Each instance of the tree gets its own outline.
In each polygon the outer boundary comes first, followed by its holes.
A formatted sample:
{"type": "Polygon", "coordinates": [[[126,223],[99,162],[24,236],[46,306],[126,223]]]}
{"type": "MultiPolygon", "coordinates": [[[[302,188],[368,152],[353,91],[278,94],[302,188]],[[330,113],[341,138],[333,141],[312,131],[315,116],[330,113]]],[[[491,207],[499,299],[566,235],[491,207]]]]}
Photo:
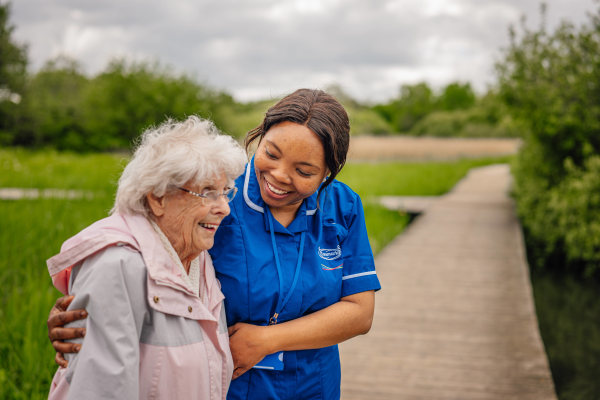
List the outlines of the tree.
{"type": "Polygon", "coordinates": [[[414,85],[402,85],[400,89],[399,97],[387,104],[374,106],[374,110],[390,122],[394,129],[399,132],[407,132],[420,120],[435,109],[435,98],[433,92],[426,82],[422,82],[414,85]]]}
{"type": "Polygon", "coordinates": [[[89,82],[87,77],[81,72],[81,68],[77,62],[64,56],[60,56],[47,62],[41,70],[33,76],[28,84],[28,95],[24,99],[24,105],[27,109],[30,119],[21,130],[19,144],[34,146],[52,146],[60,149],[85,150],[87,146],[85,141],[84,124],[84,117],[82,107],[84,92],[89,82]]]}
{"type": "Polygon", "coordinates": [[[454,82],[447,85],[443,90],[438,100],[440,108],[445,111],[449,111],[463,109],[467,109],[475,105],[476,97],[469,83],[462,84],[458,82],[454,82]]]}
{"type": "Polygon", "coordinates": [[[142,63],[128,63],[123,60],[113,60],[105,71],[93,79],[85,96],[86,131],[88,136],[87,142],[90,148],[101,150],[116,148],[128,148],[133,140],[145,129],[152,125],[158,124],[168,117],[180,119],[193,114],[212,119],[219,127],[223,117],[219,113],[219,105],[233,100],[226,95],[206,88],[185,75],[177,76],[158,64],[142,63]]]}
{"type": "Polygon", "coordinates": [[[533,265],[567,267],[582,272],[587,276],[600,273],[600,198],[600,182],[592,177],[600,174],[600,12],[596,12],[589,23],[577,28],[566,21],[553,33],[547,32],[543,25],[536,31],[529,30],[523,23],[521,36],[511,29],[511,43],[498,67],[500,93],[514,116],[527,128],[524,145],[519,155],[515,168],[515,192],[518,202],[518,210],[526,232],[533,265]]]}
{"type": "Polygon", "coordinates": [[[0,144],[10,144],[14,139],[18,118],[19,106],[23,93],[25,83],[27,63],[26,48],[24,45],[20,45],[14,42],[12,35],[14,28],[9,22],[10,12],[10,4],[0,4],[0,144]]]}

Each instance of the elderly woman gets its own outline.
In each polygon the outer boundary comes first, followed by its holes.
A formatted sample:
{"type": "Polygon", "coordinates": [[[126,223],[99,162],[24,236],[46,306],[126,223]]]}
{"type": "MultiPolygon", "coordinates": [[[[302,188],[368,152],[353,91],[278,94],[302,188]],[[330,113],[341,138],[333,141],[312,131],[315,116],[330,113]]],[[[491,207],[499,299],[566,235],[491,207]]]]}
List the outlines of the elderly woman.
{"type": "Polygon", "coordinates": [[[50,398],[96,399],[101,398],[225,399],[233,368],[221,291],[207,250],[213,246],[214,236],[219,224],[230,213],[229,204],[236,194],[235,180],[243,171],[246,158],[244,151],[231,137],[219,134],[211,122],[193,116],[182,122],[169,121],[144,133],[139,146],[120,178],[114,207],[110,216],[93,224],[65,242],[59,254],[48,260],[48,267],[56,287],[63,292],[76,295],[69,309],[87,309],[90,318],[70,324],[86,328],[85,340],[79,339],[80,351],[69,356],[68,368],[58,368],[52,383],[50,398]]]}

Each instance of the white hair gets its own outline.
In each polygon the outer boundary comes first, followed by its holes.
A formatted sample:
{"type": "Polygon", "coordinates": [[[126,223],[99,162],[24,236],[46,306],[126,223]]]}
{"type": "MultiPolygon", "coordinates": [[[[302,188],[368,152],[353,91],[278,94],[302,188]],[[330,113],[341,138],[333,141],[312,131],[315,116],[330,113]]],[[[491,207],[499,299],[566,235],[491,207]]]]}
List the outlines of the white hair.
{"type": "Polygon", "coordinates": [[[223,174],[232,182],[243,172],[247,157],[245,152],[238,142],[230,136],[220,133],[212,122],[195,116],[191,116],[180,122],[169,119],[157,127],[150,128],[142,134],[132,158],[125,168],[119,180],[114,206],[110,213],[149,215],[149,210],[146,200],[146,195],[152,193],[159,197],[189,182],[203,185],[209,183],[223,174]]]}

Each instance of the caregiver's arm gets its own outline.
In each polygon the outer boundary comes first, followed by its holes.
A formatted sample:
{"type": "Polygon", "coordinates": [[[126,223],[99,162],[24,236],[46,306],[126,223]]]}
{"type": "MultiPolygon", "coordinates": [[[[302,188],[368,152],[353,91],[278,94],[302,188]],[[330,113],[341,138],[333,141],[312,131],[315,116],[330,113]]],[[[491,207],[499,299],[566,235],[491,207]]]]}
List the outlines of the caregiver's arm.
{"type": "Polygon", "coordinates": [[[67,311],[68,306],[70,305],[74,298],[73,296],[64,296],[57,299],[50,312],[47,322],[48,332],[48,336],[56,352],[55,362],[62,367],[66,368],[68,364],[64,357],[64,353],[75,353],[79,351],[81,346],[78,343],[66,342],[64,340],[80,338],[85,336],[85,328],[65,328],[64,325],[77,320],[83,319],[87,317],[87,313],[84,309],[67,311]]]}
{"type": "Polygon", "coordinates": [[[234,379],[241,375],[257,363],[266,355],[279,351],[299,350],[320,348],[333,345],[358,335],[367,333],[371,327],[374,311],[374,291],[365,291],[341,298],[339,302],[311,314],[279,324],[267,326],[259,326],[243,323],[237,323],[229,328],[230,344],[235,364],[234,379]]]}

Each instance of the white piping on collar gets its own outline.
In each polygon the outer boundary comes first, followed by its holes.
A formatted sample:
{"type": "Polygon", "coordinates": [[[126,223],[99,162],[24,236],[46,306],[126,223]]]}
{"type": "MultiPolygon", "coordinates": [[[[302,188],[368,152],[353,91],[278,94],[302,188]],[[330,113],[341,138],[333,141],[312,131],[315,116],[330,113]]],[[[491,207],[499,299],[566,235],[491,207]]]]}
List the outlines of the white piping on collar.
{"type": "MultiPolygon", "coordinates": [[[[246,173],[244,183],[243,192],[243,196],[246,203],[250,208],[261,213],[264,213],[264,208],[256,204],[249,198],[248,191],[249,182],[251,170],[251,162],[248,162],[246,168],[246,173]]],[[[317,212],[317,208],[310,210],[306,210],[306,215],[313,215],[317,212]]]]}
{"type": "Polygon", "coordinates": [[[264,213],[264,208],[255,204],[249,197],[248,194],[248,188],[251,169],[251,162],[248,162],[247,165],[246,170],[246,174],[244,182],[243,195],[245,201],[248,206],[253,209],[259,212],[264,213]]]}

